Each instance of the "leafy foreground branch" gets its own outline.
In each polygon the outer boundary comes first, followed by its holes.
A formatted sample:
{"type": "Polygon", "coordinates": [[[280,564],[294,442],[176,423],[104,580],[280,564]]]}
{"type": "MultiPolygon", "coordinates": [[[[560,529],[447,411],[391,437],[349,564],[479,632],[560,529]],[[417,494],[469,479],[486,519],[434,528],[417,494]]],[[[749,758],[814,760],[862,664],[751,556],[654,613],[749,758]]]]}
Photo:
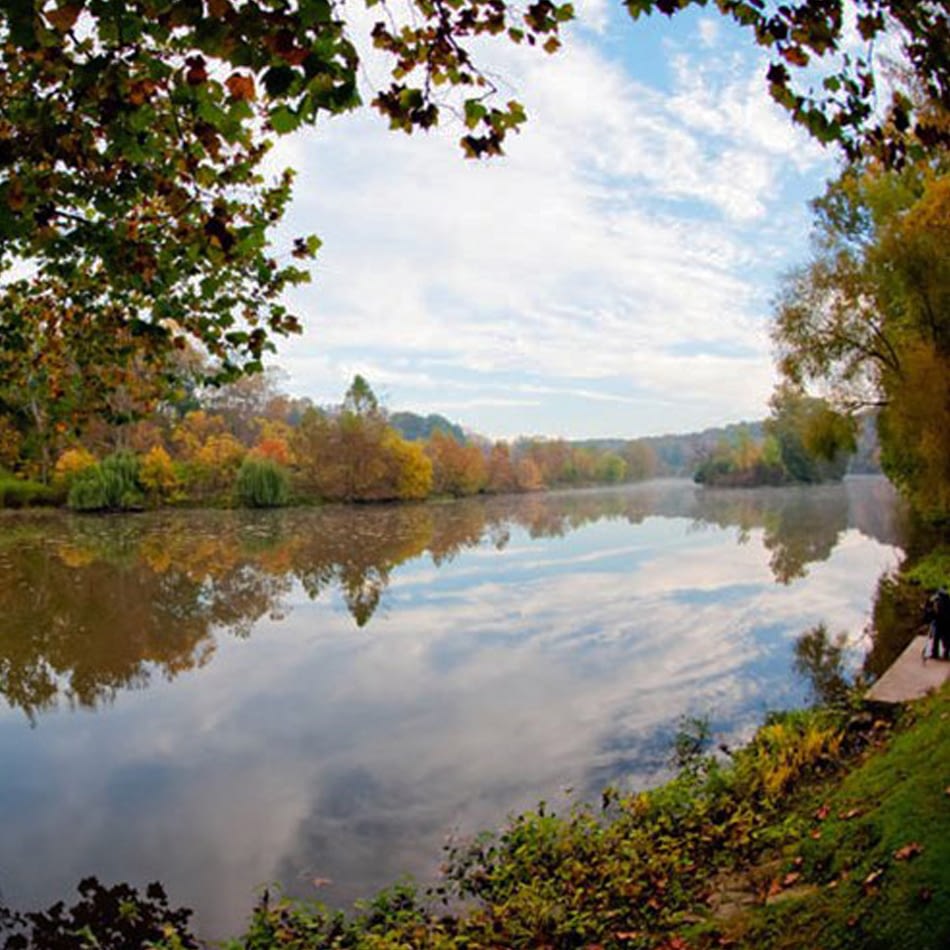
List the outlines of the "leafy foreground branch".
{"type": "MultiPolygon", "coordinates": [[[[587,948],[838,947],[945,947],[950,934],[950,688],[890,723],[850,710],[821,709],[772,715],[750,743],[724,760],[703,753],[703,735],[684,734],[677,743],[680,770],[676,779],[652,791],[625,796],[606,791],[599,809],[584,806],[561,818],[543,807],[513,819],[504,832],[450,847],[442,885],[424,898],[409,884],[397,885],[348,915],[319,906],[263,897],[245,934],[224,944],[227,950],[313,950],[323,948],[583,947],[587,948]]],[[[85,882],[85,898],[123,918],[122,929],[82,909],[0,917],[3,948],[151,947],[172,950],[200,945],[187,931],[181,912],[170,911],[159,889],[134,899],[85,882]]]]}

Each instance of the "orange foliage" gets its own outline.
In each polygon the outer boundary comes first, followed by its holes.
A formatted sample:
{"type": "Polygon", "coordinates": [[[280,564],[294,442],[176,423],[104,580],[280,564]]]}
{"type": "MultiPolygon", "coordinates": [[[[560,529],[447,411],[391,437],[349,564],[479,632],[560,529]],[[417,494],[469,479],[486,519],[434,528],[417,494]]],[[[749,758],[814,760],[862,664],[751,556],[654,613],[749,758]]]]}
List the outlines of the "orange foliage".
{"type": "Polygon", "coordinates": [[[257,458],[271,460],[283,466],[289,466],[292,461],[292,454],[286,439],[279,437],[266,437],[259,440],[257,444],[252,448],[250,454],[257,458]]]}
{"type": "Polygon", "coordinates": [[[209,414],[203,410],[196,410],[188,413],[173,429],[171,438],[181,457],[185,460],[194,460],[203,446],[210,437],[223,434],[226,428],[223,418],[218,415],[209,414]]]}
{"type": "Polygon", "coordinates": [[[68,485],[77,474],[97,464],[97,459],[86,449],[82,447],[66,450],[60,456],[55,465],[54,473],[56,481],[68,485]]]}
{"type": "Polygon", "coordinates": [[[515,467],[516,479],[518,490],[523,491],[537,491],[542,489],[544,485],[540,469],[536,463],[529,457],[524,457],[518,461],[515,467]]]}
{"type": "Polygon", "coordinates": [[[487,487],[490,492],[497,493],[506,493],[516,491],[518,486],[514,467],[511,460],[509,446],[504,442],[500,441],[495,443],[491,451],[488,462],[487,487]]]}
{"type": "Polygon", "coordinates": [[[483,490],[487,482],[488,473],[484,457],[480,449],[473,445],[461,445],[451,436],[437,429],[432,435],[426,449],[433,466],[433,488],[436,493],[462,496],[475,494],[483,490]]]}

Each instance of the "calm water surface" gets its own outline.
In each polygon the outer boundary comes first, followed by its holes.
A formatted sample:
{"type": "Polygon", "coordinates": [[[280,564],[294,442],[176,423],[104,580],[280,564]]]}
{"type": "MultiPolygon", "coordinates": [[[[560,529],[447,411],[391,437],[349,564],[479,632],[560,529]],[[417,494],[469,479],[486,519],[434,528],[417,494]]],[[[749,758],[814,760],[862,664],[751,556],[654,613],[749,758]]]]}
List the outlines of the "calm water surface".
{"type": "Polygon", "coordinates": [[[197,908],[199,930],[215,938],[237,932],[260,885],[279,880],[289,893],[345,904],[409,873],[424,881],[435,877],[445,836],[499,825],[512,810],[596,795],[608,781],[642,785],[662,776],[680,716],[707,713],[722,740],[746,735],[767,710],[801,703],[807,688],[791,671],[795,636],[820,621],[849,633],[858,654],[876,580],[899,559],[902,530],[892,491],[883,480],[866,478],[821,488],[728,492],[667,481],[620,489],[431,505],[259,513],[181,512],[102,518],[9,514],[0,520],[0,850],[0,899],[30,908],[71,896],[80,877],[165,883],[173,900],[197,908]]]}

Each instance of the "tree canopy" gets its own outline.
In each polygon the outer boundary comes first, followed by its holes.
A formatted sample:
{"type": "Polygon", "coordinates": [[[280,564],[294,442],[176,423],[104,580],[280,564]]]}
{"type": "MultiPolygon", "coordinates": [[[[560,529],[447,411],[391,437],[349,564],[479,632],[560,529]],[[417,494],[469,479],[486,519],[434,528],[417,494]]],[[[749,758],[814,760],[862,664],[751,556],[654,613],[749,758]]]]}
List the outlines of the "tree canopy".
{"type": "MultiPolygon", "coordinates": [[[[0,273],[18,261],[28,262],[33,273],[6,290],[8,316],[21,312],[16,300],[38,295],[81,308],[93,322],[118,316],[144,350],[154,351],[191,342],[209,353],[221,380],[257,368],[274,338],[299,330],[299,321],[280,300],[283,290],[309,277],[295,259],[308,260],[320,245],[314,236],[299,236],[285,250],[272,247],[273,233],[290,199],[292,172],[267,183],[261,164],[275,136],[356,107],[358,58],[339,5],[323,0],[131,0],[13,0],[0,5],[0,273]]],[[[398,31],[381,21],[372,30],[372,41],[393,56],[393,83],[373,101],[396,129],[428,128],[438,120],[437,86],[470,87],[475,97],[465,101],[466,149],[473,155],[498,153],[505,131],[525,118],[516,102],[499,109],[480,104],[490,89],[461,44],[463,38],[509,29],[517,41],[547,37],[553,50],[559,25],[572,11],[542,0],[516,15],[500,3],[471,0],[462,4],[416,3],[415,26],[398,31]],[[424,77],[415,89],[399,80],[415,70],[424,77]]],[[[51,313],[22,316],[42,328],[56,318],[51,313]]]]}
{"type": "Polygon", "coordinates": [[[947,174],[950,156],[946,153],[896,171],[871,162],[847,168],[816,204],[815,254],[810,264],[789,276],[778,305],[774,334],[784,375],[798,385],[818,381],[844,409],[873,405],[879,409],[878,421],[883,469],[921,511],[939,519],[950,516],[950,178],[947,174]]]}

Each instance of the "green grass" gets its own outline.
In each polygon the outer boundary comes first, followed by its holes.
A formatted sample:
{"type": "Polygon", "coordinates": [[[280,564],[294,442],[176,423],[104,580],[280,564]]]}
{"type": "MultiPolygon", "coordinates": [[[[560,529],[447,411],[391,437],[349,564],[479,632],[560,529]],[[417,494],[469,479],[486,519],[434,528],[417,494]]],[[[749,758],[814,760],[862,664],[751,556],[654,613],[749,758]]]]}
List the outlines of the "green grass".
{"type": "Polygon", "coordinates": [[[58,493],[49,486],[40,483],[17,477],[0,469],[0,508],[19,508],[48,505],[56,505],[62,500],[58,493]]]}
{"type": "Polygon", "coordinates": [[[950,687],[907,714],[894,737],[836,785],[819,788],[797,807],[803,818],[814,805],[805,835],[785,848],[788,867],[800,866],[801,877],[796,883],[812,883],[820,888],[813,896],[752,912],[732,934],[741,946],[780,948],[808,947],[869,949],[910,947],[921,950],[950,947],[950,687]]]}
{"type": "Polygon", "coordinates": [[[920,584],[928,590],[934,590],[941,587],[950,587],[950,546],[943,545],[937,548],[920,560],[912,569],[907,572],[907,578],[920,584]]]}

